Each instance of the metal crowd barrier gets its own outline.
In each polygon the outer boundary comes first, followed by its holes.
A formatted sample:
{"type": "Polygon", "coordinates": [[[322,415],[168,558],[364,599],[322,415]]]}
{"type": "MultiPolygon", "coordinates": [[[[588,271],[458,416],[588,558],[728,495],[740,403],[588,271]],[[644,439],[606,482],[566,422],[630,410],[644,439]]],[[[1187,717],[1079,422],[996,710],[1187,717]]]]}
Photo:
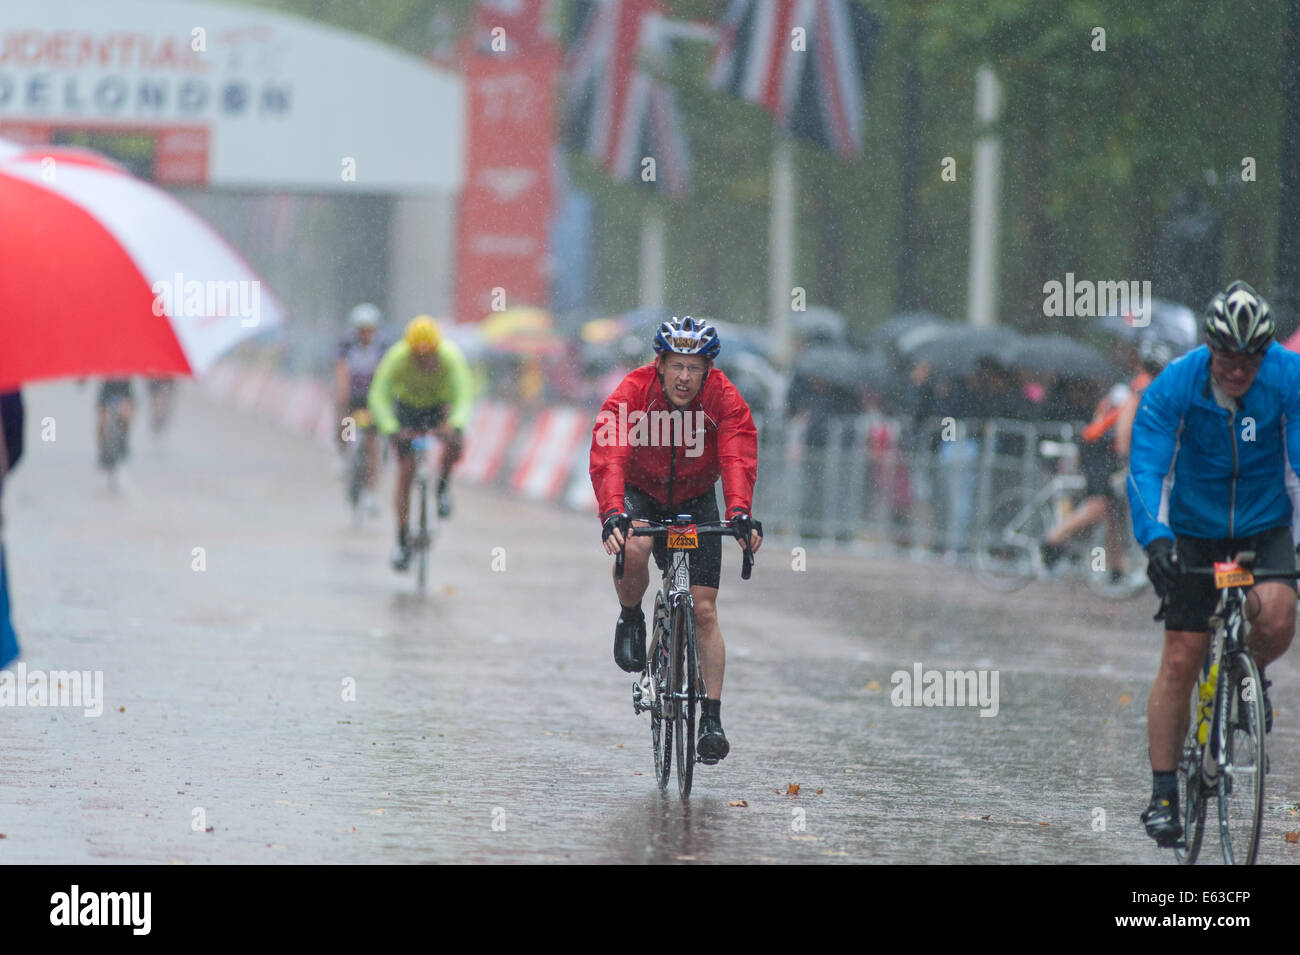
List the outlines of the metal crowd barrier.
{"type": "Polygon", "coordinates": [[[759,471],[754,508],[767,526],[802,543],[882,544],[961,555],[971,549],[981,518],[999,495],[1014,487],[1037,489],[1048,480],[1057,462],[1040,454],[1042,441],[1072,442],[1079,425],[1065,422],[941,419],[916,422],[871,414],[832,417],[811,437],[807,421],[770,416],[754,418],[759,431],[759,471]]]}

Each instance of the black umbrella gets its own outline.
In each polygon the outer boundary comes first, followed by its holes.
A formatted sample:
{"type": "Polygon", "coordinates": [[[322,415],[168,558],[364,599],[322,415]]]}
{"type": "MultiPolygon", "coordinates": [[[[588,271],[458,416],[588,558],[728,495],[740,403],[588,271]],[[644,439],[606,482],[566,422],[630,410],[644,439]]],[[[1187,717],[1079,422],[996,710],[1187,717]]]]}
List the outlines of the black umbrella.
{"type": "Polygon", "coordinates": [[[811,380],[821,380],[833,385],[853,389],[866,386],[878,387],[888,384],[893,375],[883,356],[877,353],[861,352],[842,346],[816,345],[805,349],[796,356],[792,369],[793,375],[811,380]]]}
{"type": "Polygon", "coordinates": [[[808,342],[836,343],[845,341],[847,324],[844,315],[826,306],[813,306],[802,312],[791,312],[788,320],[791,328],[798,339],[808,342]]]}
{"type": "Polygon", "coordinates": [[[1097,350],[1079,341],[1059,334],[1025,336],[1009,355],[1009,367],[1031,374],[1082,379],[1099,379],[1114,380],[1120,377],[1118,369],[1097,350]]]}
{"type": "Polygon", "coordinates": [[[1014,330],[1000,326],[986,327],[962,326],[950,330],[945,328],[942,333],[922,342],[911,350],[908,357],[914,362],[927,361],[935,372],[962,375],[974,372],[981,360],[990,361],[1004,367],[1008,366],[1008,357],[1022,341],[1022,336],[1014,330]]]}
{"type": "Polygon", "coordinates": [[[907,312],[893,316],[871,330],[867,336],[868,341],[877,348],[887,348],[893,346],[903,335],[920,327],[928,325],[947,325],[952,324],[937,314],[926,312],[907,312]]]}
{"type": "Polygon", "coordinates": [[[1149,304],[1147,313],[1142,316],[1111,314],[1098,319],[1098,327],[1129,344],[1134,344],[1145,335],[1153,335],[1169,343],[1178,354],[1191,350],[1198,344],[1199,321],[1192,309],[1179,303],[1153,297],[1149,304]]]}

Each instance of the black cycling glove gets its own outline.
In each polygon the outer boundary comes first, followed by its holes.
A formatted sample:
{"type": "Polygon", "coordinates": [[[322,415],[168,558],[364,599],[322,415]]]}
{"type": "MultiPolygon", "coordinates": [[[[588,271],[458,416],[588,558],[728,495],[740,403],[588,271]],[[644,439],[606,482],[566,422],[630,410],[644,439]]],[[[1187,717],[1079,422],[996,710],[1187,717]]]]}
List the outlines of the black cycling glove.
{"type": "Polygon", "coordinates": [[[751,530],[757,532],[761,540],[763,536],[762,522],[754,520],[748,512],[738,509],[731,514],[731,520],[737,532],[738,538],[747,546],[751,530]]]}
{"type": "Polygon", "coordinates": [[[1169,538],[1157,538],[1147,548],[1148,563],[1147,574],[1158,596],[1163,599],[1176,584],[1183,570],[1178,558],[1174,540],[1169,538]]]}
{"type": "Polygon", "coordinates": [[[603,522],[602,535],[602,542],[606,541],[611,535],[613,531],[616,527],[621,530],[625,538],[630,525],[630,516],[624,512],[610,512],[605,518],[603,522]]]}

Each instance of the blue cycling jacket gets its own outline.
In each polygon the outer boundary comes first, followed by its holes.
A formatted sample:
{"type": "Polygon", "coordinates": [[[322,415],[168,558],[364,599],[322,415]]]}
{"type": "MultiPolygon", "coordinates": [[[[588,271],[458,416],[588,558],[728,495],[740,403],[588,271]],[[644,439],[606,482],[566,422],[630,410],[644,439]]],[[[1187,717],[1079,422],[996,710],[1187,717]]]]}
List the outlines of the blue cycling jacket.
{"type": "Polygon", "coordinates": [[[1208,539],[1240,538],[1292,523],[1292,504],[1285,485],[1286,462],[1300,462],[1300,356],[1273,342],[1268,349],[1254,381],[1233,412],[1218,406],[1210,387],[1210,350],[1204,345],[1172,362],[1147,388],[1134,420],[1127,487],[1135,535],[1144,548],[1157,538],[1177,535],[1208,539]],[[1167,512],[1161,514],[1162,492],[1172,470],[1167,512]]]}

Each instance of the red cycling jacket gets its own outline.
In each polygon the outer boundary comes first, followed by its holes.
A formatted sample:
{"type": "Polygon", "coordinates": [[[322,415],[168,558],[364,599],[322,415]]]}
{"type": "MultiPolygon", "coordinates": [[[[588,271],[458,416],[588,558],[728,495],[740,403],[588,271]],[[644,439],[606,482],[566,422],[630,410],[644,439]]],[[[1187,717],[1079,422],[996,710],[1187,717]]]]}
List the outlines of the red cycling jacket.
{"type": "Polygon", "coordinates": [[[624,510],[624,486],[632,484],[668,508],[710,490],[721,476],[727,518],[739,509],[750,513],[757,468],[757,433],[749,408],[739,392],[718,368],[710,368],[700,392],[682,415],[670,414],[673,410],[653,363],[630,372],[604,403],[596,417],[590,454],[590,473],[601,518],[624,510]]]}

